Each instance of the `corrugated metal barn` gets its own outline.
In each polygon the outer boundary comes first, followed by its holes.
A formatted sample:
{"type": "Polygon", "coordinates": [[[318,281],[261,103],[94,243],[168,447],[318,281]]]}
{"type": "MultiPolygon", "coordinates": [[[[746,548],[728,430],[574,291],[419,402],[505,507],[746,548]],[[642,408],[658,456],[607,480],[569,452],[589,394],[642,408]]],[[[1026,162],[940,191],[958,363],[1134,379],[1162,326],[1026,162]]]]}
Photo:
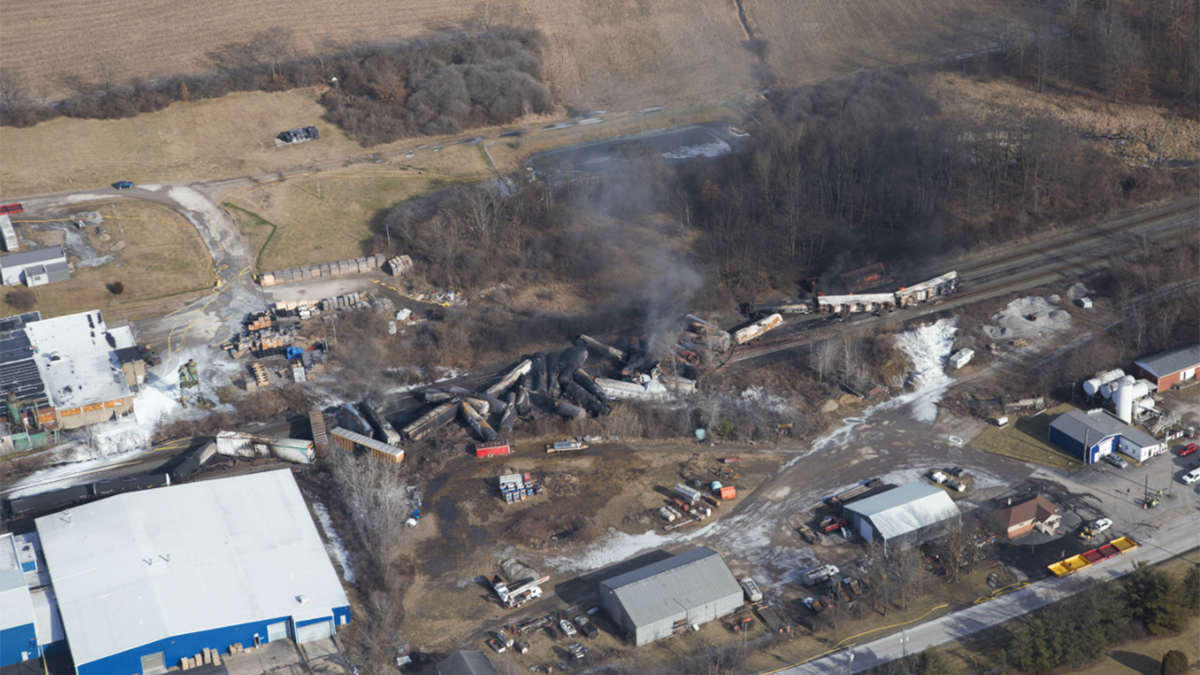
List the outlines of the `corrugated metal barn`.
{"type": "Polygon", "coordinates": [[[956,521],[960,516],[960,511],[943,489],[923,483],[911,483],[846,506],[844,512],[853,529],[865,539],[882,541],[887,548],[898,546],[902,548],[918,545],[939,536],[947,521],[956,521]]]}
{"type": "Polygon", "coordinates": [[[678,627],[702,624],[730,614],[742,605],[743,591],[719,555],[712,549],[701,547],[600,582],[601,605],[612,621],[628,635],[632,635],[639,646],[673,635],[678,627]]]}
{"type": "Polygon", "coordinates": [[[350,623],[349,603],[291,472],[281,470],[118,495],[37,519],[36,523],[77,675],[120,675],[160,673],[208,647],[224,654],[232,644],[252,645],[289,637],[301,643],[332,634],[336,626],[350,623]]]}

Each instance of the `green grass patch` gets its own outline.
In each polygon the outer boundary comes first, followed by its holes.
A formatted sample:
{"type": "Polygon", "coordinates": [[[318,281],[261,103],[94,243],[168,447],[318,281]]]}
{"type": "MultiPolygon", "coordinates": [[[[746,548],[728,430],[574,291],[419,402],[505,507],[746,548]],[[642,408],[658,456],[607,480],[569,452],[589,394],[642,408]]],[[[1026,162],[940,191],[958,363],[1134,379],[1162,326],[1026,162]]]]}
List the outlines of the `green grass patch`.
{"type": "Polygon", "coordinates": [[[277,226],[264,218],[258,214],[233,204],[225,203],[225,207],[240,212],[251,219],[252,224],[256,226],[265,226],[270,227],[271,231],[258,249],[258,253],[256,259],[256,273],[262,273],[262,258],[267,246],[276,234],[277,226]]]}
{"type": "Polygon", "coordinates": [[[1003,429],[989,427],[972,441],[972,447],[989,452],[1070,472],[1076,471],[1084,467],[1082,462],[1047,442],[1050,423],[1060,415],[1075,409],[1070,404],[1063,404],[1038,415],[1018,418],[1015,423],[1003,429]]]}

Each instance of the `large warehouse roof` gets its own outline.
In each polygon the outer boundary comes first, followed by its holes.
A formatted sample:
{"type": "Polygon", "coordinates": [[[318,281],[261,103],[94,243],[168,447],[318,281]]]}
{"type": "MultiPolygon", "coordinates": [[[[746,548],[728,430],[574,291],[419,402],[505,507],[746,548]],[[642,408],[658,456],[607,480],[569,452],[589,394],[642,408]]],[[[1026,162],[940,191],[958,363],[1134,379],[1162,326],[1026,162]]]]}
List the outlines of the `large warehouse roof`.
{"type": "Polygon", "coordinates": [[[923,483],[911,483],[846,506],[846,510],[867,518],[884,539],[888,540],[902,535],[959,516],[959,510],[943,489],[923,483]]]}
{"type": "Polygon", "coordinates": [[[693,608],[733,595],[740,595],[743,591],[719,555],[710,548],[701,547],[600,582],[602,586],[612,589],[634,625],[644,626],[679,613],[682,609],[693,608]]]}
{"type": "Polygon", "coordinates": [[[37,519],[36,523],[75,664],[87,663],[165,638],[273,618],[293,617],[298,621],[328,616],[331,609],[349,604],[291,472],[282,470],[117,495],[37,519]]]}
{"type": "Polygon", "coordinates": [[[1157,377],[1161,377],[1193,367],[1200,366],[1200,343],[1185,345],[1150,356],[1134,363],[1157,377]]]}

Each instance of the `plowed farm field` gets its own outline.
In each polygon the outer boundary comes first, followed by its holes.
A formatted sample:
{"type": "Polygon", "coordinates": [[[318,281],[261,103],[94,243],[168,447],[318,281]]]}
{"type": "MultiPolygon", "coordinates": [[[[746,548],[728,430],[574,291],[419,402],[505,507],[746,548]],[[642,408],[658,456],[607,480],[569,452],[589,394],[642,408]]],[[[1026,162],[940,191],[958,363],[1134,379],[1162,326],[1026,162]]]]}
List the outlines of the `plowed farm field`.
{"type": "MultiPolygon", "coordinates": [[[[248,41],[257,31],[281,25],[293,30],[295,51],[310,54],[317,43],[349,44],[359,41],[413,37],[470,18],[531,23],[543,31],[546,80],[563,104],[581,108],[631,108],[721,99],[755,90],[750,73],[754,58],[743,44],[747,37],[734,0],[519,0],[499,8],[475,2],[347,0],[334,6],[319,0],[293,0],[283,11],[276,5],[227,0],[188,4],[165,0],[44,0],[6,5],[0,38],[5,47],[3,69],[21,74],[31,92],[55,96],[57,75],[72,74],[99,81],[101,72],[110,73],[118,82],[207,69],[204,54],[225,43],[248,41]]],[[[807,81],[868,66],[934,55],[959,42],[990,8],[987,0],[744,0],[749,26],[772,43],[771,63],[785,83],[807,81]]]]}

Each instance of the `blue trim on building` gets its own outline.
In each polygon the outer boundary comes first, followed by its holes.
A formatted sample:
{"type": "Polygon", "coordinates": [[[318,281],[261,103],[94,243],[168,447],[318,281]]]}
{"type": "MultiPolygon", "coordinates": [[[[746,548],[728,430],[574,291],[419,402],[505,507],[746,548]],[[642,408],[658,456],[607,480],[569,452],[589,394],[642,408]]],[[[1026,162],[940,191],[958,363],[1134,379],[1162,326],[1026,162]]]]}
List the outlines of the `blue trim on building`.
{"type": "Polygon", "coordinates": [[[295,629],[298,628],[310,625],[328,622],[332,620],[331,615],[319,618],[294,622],[295,629]]]}
{"type": "Polygon", "coordinates": [[[32,622],[0,631],[0,667],[22,662],[22,652],[26,653],[28,659],[40,657],[40,652],[37,641],[35,626],[32,622]]]}
{"type": "Polygon", "coordinates": [[[1115,451],[1120,436],[1115,434],[1104,437],[1085,451],[1084,444],[1067,434],[1051,426],[1049,430],[1049,442],[1055,445],[1086,464],[1091,464],[1099,460],[1102,456],[1101,450],[1105,445],[1109,445],[1109,452],[1115,451]]]}
{"type": "Polygon", "coordinates": [[[351,615],[349,606],[334,608],[333,612],[335,627],[345,625],[351,624],[351,615]]]}
{"type": "MultiPolygon", "coordinates": [[[[142,672],[141,657],[163,651],[165,666],[169,668],[178,666],[181,659],[202,652],[205,647],[214,649],[223,654],[228,652],[229,645],[240,643],[245,647],[253,647],[255,634],[259,636],[261,643],[267,643],[267,625],[291,621],[290,615],[256,622],[232,626],[167,638],[84,664],[76,664],[76,675],[130,675],[142,672]]],[[[313,623],[329,620],[344,608],[335,608],[330,616],[304,622],[313,623]]]]}

